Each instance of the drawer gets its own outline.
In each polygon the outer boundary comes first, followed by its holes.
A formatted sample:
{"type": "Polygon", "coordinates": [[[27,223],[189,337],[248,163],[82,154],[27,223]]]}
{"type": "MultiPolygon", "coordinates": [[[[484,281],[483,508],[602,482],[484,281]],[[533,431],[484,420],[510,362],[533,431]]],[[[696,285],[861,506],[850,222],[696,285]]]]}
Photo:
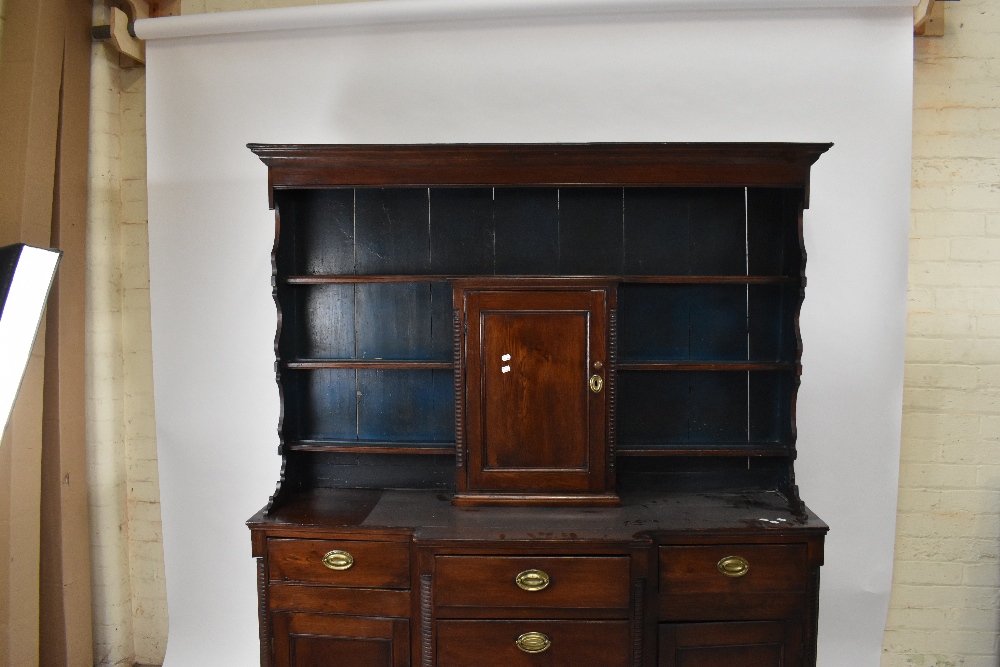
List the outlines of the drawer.
{"type": "Polygon", "coordinates": [[[435,601],[437,605],[469,606],[557,608],[629,608],[629,557],[524,556],[437,556],[435,560],[435,601]]]}
{"type": "Polygon", "coordinates": [[[763,593],[789,591],[804,591],[808,589],[809,573],[807,547],[803,544],[759,545],[736,545],[662,546],[659,550],[659,578],[660,592],[665,594],[748,593],[763,593]],[[728,564],[729,576],[722,571],[728,564]]]}
{"type": "Polygon", "coordinates": [[[342,540],[272,539],[268,539],[268,565],[270,582],[293,582],[347,587],[409,589],[409,543],[342,540]]]}
{"type": "Polygon", "coordinates": [[[629,621],[555,621],[529,620],[507,621],[443,620],[437,622],[437,667],[577,667],[626,667],[632,664],[630,652],[629,621]],[[527,650],[543,649],[535,654],[518,647],[519,638],[530,633],[536,633],[520,641],[527,650]]]}

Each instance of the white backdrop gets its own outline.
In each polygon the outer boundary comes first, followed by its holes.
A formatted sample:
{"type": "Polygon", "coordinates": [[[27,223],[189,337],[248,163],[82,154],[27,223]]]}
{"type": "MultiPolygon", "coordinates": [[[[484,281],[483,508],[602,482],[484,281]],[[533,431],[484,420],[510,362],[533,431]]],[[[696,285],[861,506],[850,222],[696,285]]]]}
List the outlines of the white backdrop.
{"type": "Polygon", "coordinates": [[[156,411],[169,615],[168,666],[253,665],[258,661],[254,564],[244,521],[265,503],[278,476],[277,438],[278,396],[273,374],[275,312],[269,280],[274,217],[267,209],[266,168],[244,147],[247,142],[335,143],[344,142],[806,141],[836,143],[813,168],[811,206],[805,221],[808,285],[801,318],[804,369],[798,403],[798,482],[805,500],[831,527],[822,582],[819,663],[824,667],[877,666],[891,577],[901,408],[910,168],[912,17],[909,7],[728,11],[425,21],[417,24],[249,33],[151,40],[148,44],[147,95],[149,222],[156,411]]]}

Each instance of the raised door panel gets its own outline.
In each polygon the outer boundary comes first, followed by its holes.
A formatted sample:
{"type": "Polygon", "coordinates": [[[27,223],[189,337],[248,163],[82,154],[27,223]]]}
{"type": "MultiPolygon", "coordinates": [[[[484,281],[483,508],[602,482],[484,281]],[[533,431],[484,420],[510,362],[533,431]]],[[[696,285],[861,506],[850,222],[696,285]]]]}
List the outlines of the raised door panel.
{"type": "Polygon", "coordinates": [[[589,398],[581,388],[587,383],[587,346],[590,315],[588,311],[563,312],[485,312],[481,313],[482,333],[481,369],[483,386],[483,472],[530,469],[585,470],[588,464],[588,438],[587,417],[589,398]]]}
{"type": "Polygon", "coordinates": [[[659,667],[802,667],[802,641],[801,624],[794,621],[778,622],[739,622],[676,624],[668,623],[660,625],[659,638],[659,667]]]}
{"type": "Polygon", "coordinates": [[[408,620],[299,613],[274,613],[273,617],[274,633],[274,667],[328,667],[332,665],[339,667],[409,667],[408,620]]]}
{"type": "Polygon", "coordinates": [[[597,375],[603,385],[607,362],[607,293],[603,289],[527,290],[467,291],[464,304],[467,327],[465,338],[469,458],[468,487],[470,491],[538,493],[581,493],[603,491],[605,474],[606,392],[590,390],[590,377],[597,375]]]}

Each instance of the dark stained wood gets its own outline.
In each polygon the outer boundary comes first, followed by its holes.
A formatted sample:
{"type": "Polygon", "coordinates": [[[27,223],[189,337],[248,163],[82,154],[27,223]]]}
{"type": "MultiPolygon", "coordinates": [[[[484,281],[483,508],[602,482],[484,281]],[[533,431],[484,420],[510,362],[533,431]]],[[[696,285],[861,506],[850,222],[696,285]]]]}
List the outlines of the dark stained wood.
{"type": "Polygon", "coordinates": [[[662,594],[658,596],[658,616],[661,621],[693,621],[770,620],[788,618],[804,618],[808,612],[808,596],[801,593],[777,592],[767,593],[723,594],[662,594]]]}
{"type": "Polygon", "coordinates": [[[487,188],[430,189],[430,213],[429,217],[430,239],[430,268],[433,273],[462,274],[492,274],[494,270],[494,257],[492,203],[492,188],[487,188]]]}
{"type": "Polygon", "coordinates": [[[268,541],[269,578],[271,582],[295,582],[332,585],[340,587],[381,588],[409,588],[409,549],[406,543],[393,543],[343,540],[307,540],[274,538],[268,541]],[[334,570],[325,566],[322,561],[325,554],[334,550],[343,550],[354,558],[354,564],[346,570],[334,570]]]}
{"type": "Polygon", "coordinates": [[[334,274],[354,273],[355,268],[354,237],[354,190],[349,188],[310,191],[282,198],[280,202],[284,231],[279,237],[277,254],[283,273],[334,274]]]}
{"type": "Polygon", "coordinates": [[[630,599],[629,561],[627,557],[464,556],[447,555],[435,557],[436,604],[443,606],[505,606],[539,608],[628,608],[630,599]],[[515,580],[518,574],[527,570],[541,570],[550,577],[550,584],[541,591],[525,591],[518,587],[515,580]]]}
{"type": "MultiPolygon", "coordinates": [[[[608,494],[605,485],[606,393],[593,393],[588,384],[592,373],[606,377],[608,310],[612,303],[606,286],[551,281],[532,283],[456,282],[455,302],[464,308],[465,335],[464,386],[456,400],[465,400],[466,432],[469,459],[466,471],[465,492],[484,493],[483,502],[522,502],[527,494],[550,495],[546,502],[557,502],[554,497],[566,494],[565,503],[580,504],[582,493],[608,494]],[[518,500],[497,498],[498,492],[518,495],[518,500]]],[[[467,495],[459,498],[459,502],[474,502],[467,495]]]]}
{"type": "Polygon", "coordinates": [[[498,620],[442,620],[437,622],[437,667],[533,667],[542,663],[548,667],[627,667],[631,664],[629,626],[628,621],[566,621],[532,620],[502,621],[498,620]],[[539,631],[550,639],[551,645],[544,653],[530,654],[518,649],[515,643],[520,634],[539,631]]]}
{"type": "Polygon", "coordinates": [[[422,283],[446,281],[456,277],[449,275],[417,274],[401,273],[403,274],[379,275],[294,275],[281,278],[284,283],[294,285],[353,283],[369,284],[367,283],[396,283],[400,282],[411,283],[422,283]]]}
{"type": "Polygon", "coordinates": [[[627,371],[645,370],[654,371],[710,371],[714,370],[723,371],[761,371],[794,370],[798,367],[794,364],[787,362],[746,362],[720,361],[716,362],[704,361],[699,362],[677,361],[637,362],[627,361],[619,361],[618,370],[627,371]]]}
{"type": "MultiPolygon", "coordinates": [[[[549,549],[554,541],[563,552],[583,550],[583,555],[597,555],[603,544],[655,539],[668,544],[778,544],[809,543],[825,534],[829,528],[806,508],[798,509],[784,496],[776,492],[714,493],[665,493],[622,495],[620,508],[562,508],[557,513],[546,507],[481,507],[471,511],[451,506],[451,494],[427,490],[312,489],[266,515],[259,513],[247,523],[254,530],[277,536],[331,534],[344,537],[344,530],[411,536],[420,543],[461,541],[492,544],[495,556],[496,542],[523,550],[538,544],[549,549]],[[294,532],[305,526],[306,532],[294,532]]],[[[822,563],[822,551],[817,555],[809,550],[809,563],[815,565],[822,563]]]]}
{"type": "Polygon", "coordinates": [[[806,281],[803,229],[810,166],[830,144],[533,144],[529,145],[250,146],[267,165],[276,226],[272,283],[278,318],[275,368],[281,405],[279,487],[268,506],[249,521],[257,572],[262,666],[468,667],[481,666],[677,667],[815,667],[820,566],[827,527],[800,502],[792,465],[796,455],[795,405],[802,346],[798,318],[806,281]],[[524,592],[513,583],[518,571],[546,570],[552,581],[544,591],[524,592]],[[528,630],[550,633],[553,646],[531,656],[513,645],[528,630]],[[717,571],[720,557],[742,555],[751,563],[747,576],[729,579],[717,571]],[[344,549],[357,559],[349,570],[332,571],[319,561],[330,549],[344,549]],[[594,395],[586,384],[595,372],[604,379],[604,391],[594,395]]]}
{"type": "Polygon", "coordinates": [[[565,188],[560,190],[559,213],[559,273],[563,275],[597,275],[618,274],[623,271],[623,190],[619,188],[565,188]]]}
{"type": "Polygon", "coordinates": [[[398,360],[385,359],[367,360],[341,359],[343,360],[302,360],[285,362],[284,367],[291,370],[311,370],[328,368],[355,369],[438,370],[450,370],[453,366],[453,362],[398,360]]]}
{"type": "Polygon", "coordinates": [[[369,442],[357,440],[309,440],[305,441],[292,441],[284,443],[285,447],[291,451],[336,452],[366,453],[373,454],[377,453],[398,455],[407,454],[430,455],[446,455],[454,453],[455,449],[454,445],[435,441],[421,442],[410,441],[376,442],[369,442]]]}
{"type": "Polygon", "coordinates": [[[404,273],[413,274],[430,273],[430,244],[428,222],[428,195],[426,189],[420,188],[356,189],[356,273],[360,275],[391,273],[404,273]]]}
{"type": "Polygon", "coordinates": [[[410,592],[403,590],[385,590],[365,588],[353,588],[272,583],[269,587],[269,609],[276,611],[297,611],[306,612],[408,618],[410,603],[410,592]]]}
{"type": "Polygon", "coordinates": [[[806,591],[809,581],[809,565],[806,547],[802,544],[772,545],[731,544],[704,546],[662,546],[659,550],[660,571],[659,584],[660,592],[668,594],[707,594],[711,593],[730,594],[758,593],[776,591],[806,591]],[[749,570],[745,575],[738,577],[725,576],[716,566],[721,559],[730,556],[743,557],[749,564],[749,570]]]}
{"type": "Polygon", "coordinates": [[[267,580],[266,569],[263,558],[255,554],[257,577],[258,619],[259,625],[260,659],[260,667],[270,667],[271,663],[270,639],[269,606],[269,596],[270,592],[267,580]]]}
{"type": "Polygon", "coordinates": [[[802,639],[801,626],[794,622],[758,622],[744,623],[660,624],[660,648],[659,667],[765,667],[797,667],[802,664],[802,639]]]}
{"type": "Polygon", "coordinates": [[[790,218],[794,220],[796,215],[795,209],[802,204],[800,191],[794,189],[772,188],[747,188],[747,242],[748,270],[751,275],[780,275],[798,277],[803,259],[796,226],[787,224],[790,218]]]}
{"type": "Polygon", "coordinates": [[[357,374],[353,369],[319,369],[306,373],[288,373],[285,385],[286,391],[285,397],[286,401],[283,434],[285,440],[333,439],[357,439],[357,374]]]}
{"type": "MultiPolygon", "coordinates": [[[[798,283],[798,278],[784,276],[708,275],[595,275],[590,277],[602,280],[626,283],[699,284],[779,284],[798,283]]],[[[459,279],[465,277],[461,275],[405,274],[367,275],[363,276],[333,275],[297,275],[284,277],[280,280],[287,284],[303,285],[316,284],[399,282],[439,282],[459,279]]],[[[555,271],[548,274],[541,272],[524,273],[519,277],[534,278],[552,275],[555,271]]],[[[498,269],[498,276],[507,273],[498,269]]]]}
{"type": "Polygon", "coordinates": [[[631,457],[639,456],[658,457],[743,457],[747,458],[766,457],[789,457],[791,453],[789,447],[778,442],[750,441],[745,443],[723,442],[700,442],[696,444],[678,441],[650,441],[645,442],[626,444],[618,448],[618,456],[631,457]]]}
{"type": "Polygon", "coordinates": [[[560,211],[559,192],[557,188],[498,188],[494,189],[495,271],[498,275],[556,275],[559,269],[560,211]]]}
{"type": "MultiPolygon", "coordinates": [[[[358,449],[353,452],[326,450],[321,452],[309,451],[289,451],[287,458],[291,462],[299,455],[305,460],[295,462],[296,468],[305,471],[306,475],[302,488],[412,489],[434,489],[446,491],[452,487],[455,475],[454,456],[421,451],[415,454],[405,453],[411,446],[411,440],[386,441],[386,440],[359,441],[358,449]],[[381,453],[363,448],[368,443],[387,446],[398,444],[399,449],[394,449],[389,453],[381,453]]],[[[436,445],[444,449],[449,448],[450,442],[442,441],[436,445]]],[[[429,446],[432,441],[421,441],[429,446]]]]}
{"type": "Polygon", "coordinates": [[[275,633],[274,652],[274,667],[328,667],[333,664],[343,667],[409,667],[409,625],[406,620],[303,613],[273,613],[275,633]]]}
{"type": "Polygon", "coordinates": [[[453,442],[454,406],[452,374],[450,370],[397,370],[363,369],[357,371],[358,379],[357,387],[358,415],[357,427],[359,440],[376,441],[420,441],[453,442]]]}
{"type": "Polygon", "coordinates": [[[630,185],[775,186],[802,187],[808,183],[809,166],[832,144],[784,144],[780,143],[738,144],[616,144],[340,145],[247,145],[268,167],[271,188],[325,188],[343,186],[514,185],[630,185]]]}
{"type": "Polygon", "coordinates": [[[357,345],[354,357],[361,359],[447,359],[451,352],[450,322],[451,308],[451,290],[446,283],[376,283],[356,285],[356,318],[354,323],[357,345]]]}

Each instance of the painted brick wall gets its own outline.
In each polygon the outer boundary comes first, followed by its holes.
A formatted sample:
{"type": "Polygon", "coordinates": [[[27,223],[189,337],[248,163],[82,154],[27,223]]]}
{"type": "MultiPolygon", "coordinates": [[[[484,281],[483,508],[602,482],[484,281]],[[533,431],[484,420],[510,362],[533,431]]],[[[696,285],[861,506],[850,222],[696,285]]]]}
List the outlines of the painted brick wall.
{"type": "Polygon", "coordinates": [[[117,55],[106,45],[94,44],[92,68],[87,328],[88,360],[88,456],[91,515],[95,666],[161,664],[166,646],[167,621],[153,405],[146,200],[145,111],[145,70],[120,68],[117,55]]]}
{"type": "Polygon", "coordinates": [[[932,667],[996,667],[998,659],[1000,568],[1000,302],[1000,7],[989,0],[963,0],[947,4],[945,37],[915,39],[913,175],[909,297],[903,427],[894,583],[884,643],[883,667],[921,666],[932,667]]]}

